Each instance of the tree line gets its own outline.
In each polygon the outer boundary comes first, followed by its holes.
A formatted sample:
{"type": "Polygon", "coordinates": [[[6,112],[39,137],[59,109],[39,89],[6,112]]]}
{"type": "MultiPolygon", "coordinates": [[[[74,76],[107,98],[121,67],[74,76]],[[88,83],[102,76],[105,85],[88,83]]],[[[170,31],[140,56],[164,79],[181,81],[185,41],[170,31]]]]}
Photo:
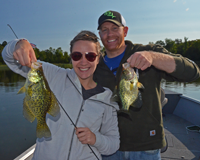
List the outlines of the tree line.
{"type": "MultiPolygon", "coordinates": [[[[176,39],[174,40],[166,38],[164,41],[160,40],[156,41],[155,43],[153,42],[149,42],[149,44],[158,44],[162,46],[172,53],[177,54],[179,54],[192,60],[196,62],[200,62],[200,39],[188,41],[188,38],[184,37],[184,38],[183,42],[182,39],[176,39]]],[[[49,49],[43,50],[41,51],[37,48],[34,49],[36,56],[37,59],[52,63],[70,63],[70,57],[68,53],[68,52],[62,50],[60,46],[56,49],[55,49],[51,47],[49,49]]],[[[3,49],[7,44],[7,42],[5,41],[1,44],[0,45],[0,53],[2,53],[3,49]]],[[[2,58],[2,56],[0,56],[0,64],[5,64],[2,58]]],[[[106,50],[103,47],[102,46],[102,51],[106,50]]]]}
{"type": "Polygon", "coordinates": [[[188,41],[188,38],[184,37],[184,41],[181,40],[183,39],[176,39],[174,40],[166,38],[165,41],[160,40],[155,43],[156,44],[162,45],[165,48],[172,53],[177,54],[179,54],[192,60],[196,62],[199,61],[200,61],[200,39],[188,41]]]}
{"type": "MultiPolygon", "coordinates": [[[[70,63],[70,57],[68,53],[68,52],[62,50],[61,47],[59,47],[56,49],[55,49],[51,47],[49,49],[43,50],[40,51],[38,48],[34,48],[35,54],[36,54],[36,58],[39,60],[45,61],[51,63],[70,63]]],[[[7,42],[5,41],[1,44],[0,45],[0,54],[2,53],[3,49],[7,44],[7,42]]],[[[5,64],[4,60],[3,62],[2,54],[0,57],[0,64],[5,64]]]]}

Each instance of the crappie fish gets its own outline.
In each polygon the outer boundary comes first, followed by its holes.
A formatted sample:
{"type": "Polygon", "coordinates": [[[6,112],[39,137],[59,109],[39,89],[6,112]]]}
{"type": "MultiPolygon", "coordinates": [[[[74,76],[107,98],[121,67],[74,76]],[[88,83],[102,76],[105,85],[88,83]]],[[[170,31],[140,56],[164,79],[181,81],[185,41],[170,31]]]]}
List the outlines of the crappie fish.
{"type": "Polygon", "coordinates": [[[144,86],[139,82],[138,81],[137,75],[134,70],[134,69],[130,67],[129,63],[125,63],[123,64],[122,65],[123,69],[122,70],[121,78],[119,83],[118,88],[115,89],[112,99],[121,103],[122,107],[121,110],[127,112],[128,112],[130,107],[134,107],[132,108],[135,109],[141,108],[142,104],[142,98],[139,89],[144,89],[144,86]]]}
{"type": "Polygon", "coordinates": [[[47,137],[51,137],[51,133],[46,123],[46,114],[49,113],[50,115],[55,117],[58,113],[59,113],[60,109],[55,96],[52,91],[51,91],[43,73],[42,64],[43,63],[36,62],[32,63],[30,71],[28,72],[26,81],[24,86],[20,89],[18,93],[24,93],[25,91],[25,96],[23,104],[23,114],[26,119],[31,122],[33,122],[36,117],[37,121],[37,125],[36,132],[38,138],[47,137]]]}

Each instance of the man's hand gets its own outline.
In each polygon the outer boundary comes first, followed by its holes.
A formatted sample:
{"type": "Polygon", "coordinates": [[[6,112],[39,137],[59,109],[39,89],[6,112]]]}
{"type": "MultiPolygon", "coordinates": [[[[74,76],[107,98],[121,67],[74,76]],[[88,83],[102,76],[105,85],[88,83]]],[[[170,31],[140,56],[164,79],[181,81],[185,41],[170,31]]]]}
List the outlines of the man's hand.
{"type": "Polygon", "coordinates": [[[36,62],[37,61],[34,50],[33,49],[29,42],[25,40],[21,40],[19,41],[18,41],[15,47],[15,49],[13,53],[14,59],[16,59],[21,65],[31,67],[31,63],[34,62],[36,62]]]}
{"type": "Polygon", "coordinates": [[[92,132],[91,131],[89,128],[85,128],[79,127],[80,128],[76,128],[76,134],[79,140],[82,144],[87,144],[94,145],[96,141],[96,137],[94,133],[92,132]]]}
{"type": "Polygon", "coordinates": [[[141,52],[136,52],[130,56],[127,60],[131,67],[134,67],[139,69],[144,70],[151,66],[152,65],[156,68],[160,70],[164,71],[168,73],[172,73],[175,70],[176,66],[174,58],[171,55],[157,52],[151,51],[139,51],[141,52]]]}
{"type": "Polygon", "coordinates": [[[152,51],[142,51],[140,52],[136,52],[130,56],[127,60],[127,62],[131,65],[129,66],[137,68],[143,70],[144,70],[151,66],[153,62],[153,58],[151,52],[152,51]]]}

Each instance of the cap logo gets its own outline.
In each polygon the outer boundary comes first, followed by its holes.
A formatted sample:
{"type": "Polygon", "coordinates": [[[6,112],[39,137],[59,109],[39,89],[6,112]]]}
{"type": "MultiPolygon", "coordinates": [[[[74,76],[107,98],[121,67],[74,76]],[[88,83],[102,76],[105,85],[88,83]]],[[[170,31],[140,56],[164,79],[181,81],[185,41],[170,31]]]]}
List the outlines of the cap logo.
{"type": "Polygon", "coordinates": [[[112,12],[108,11],[104,13],[104,15],[112,18],[112,19],[116,17],[117,16],[114,16],[112,12]]]}

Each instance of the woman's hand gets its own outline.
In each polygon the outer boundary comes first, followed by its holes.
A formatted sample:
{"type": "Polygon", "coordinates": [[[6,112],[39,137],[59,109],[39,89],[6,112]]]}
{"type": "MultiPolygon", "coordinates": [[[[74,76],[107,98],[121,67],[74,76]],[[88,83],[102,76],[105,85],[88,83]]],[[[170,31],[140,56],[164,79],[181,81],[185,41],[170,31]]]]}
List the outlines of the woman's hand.
{"type": "Polygon", "coordinates": [[[21,41],[18,41],[15,47],[15,49],[13,53],[14,59],[16,59],[21,65],[31,67],[31,63],[34,62],[36,62],[37,61],[34,50],[33,49],[31,45],[28,41],[24,40],[19,40],[21,41]]]}
{"type": "Polygon", "coordinates": [[[82,144],[87,144],[94,145],[96,141],[96,137],[94,133],[88,128],[78,127],[80,128],[76,128],[76,134],[79,140],[82,144]]]}

